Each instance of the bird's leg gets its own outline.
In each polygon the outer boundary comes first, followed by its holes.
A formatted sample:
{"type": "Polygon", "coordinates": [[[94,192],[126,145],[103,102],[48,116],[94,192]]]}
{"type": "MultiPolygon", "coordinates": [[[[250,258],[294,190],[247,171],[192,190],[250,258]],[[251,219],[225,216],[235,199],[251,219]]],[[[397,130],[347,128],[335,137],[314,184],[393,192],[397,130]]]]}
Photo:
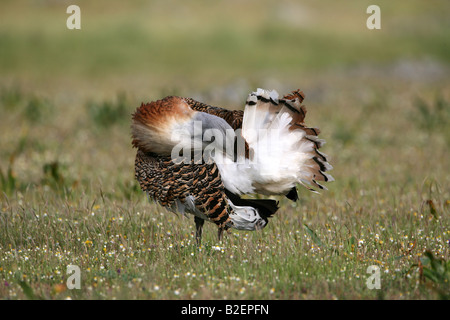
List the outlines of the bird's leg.
{"type": "Polygon", "coordinates": [[[223,230],[225,230],[221,227],[219,227],[218,232],[218,240],[219,242],[222,241],[223,237],[223,230]]]}
{"type": "Polygon", "coordinates": [[[194,218],[196,226],[196,241],[198,246],[200,246],[201,245],[202,229],[204,222],[204,220],[203,219],[196,216],[194,218]]]}

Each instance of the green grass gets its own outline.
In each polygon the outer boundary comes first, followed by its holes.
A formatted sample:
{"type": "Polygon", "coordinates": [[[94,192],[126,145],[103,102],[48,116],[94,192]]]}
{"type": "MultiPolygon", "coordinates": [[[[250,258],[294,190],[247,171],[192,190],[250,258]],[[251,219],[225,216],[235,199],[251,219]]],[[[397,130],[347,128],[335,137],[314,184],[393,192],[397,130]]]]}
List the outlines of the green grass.
{"type": "Polygon", "coordinates": [[[101,197],[102,192],[91,190],[76,196],[55,197],[52,190],[33,192],[25,191],[21,200],[27,206],[11,205],[2,209],[2,276],[5,281],[0,290],[3,297],[24,298],[28,295],[22,290],[21,280],[28,284],[36,296],[47,299],[110,298],[139,299],[143,298],[230,299],[317,299],[370,299],[374,298],[397,299],[431,299],[448,296],[448,271],[441,272],[444,276],[423,278],[417,266],[427,255],[426,250],[441,259],[448,259],[448,203],[442,204],[441,196],[437,191],[432,198],[438,204],[437,215],[430,214],[427,206],[418,205],[421,200],[411,196],[383,201],[376,192],[369,192],[356,208],[343,200],[329,200],[305,199],[298,207],[282,202],[284,208],[265,231],[252,233],[234,231],[221,243],[217,243],[215,227],[208,224],[203,246],[199,249],[195,244],[193,220],[178,217],[144,201],[141,194],[135,192],[129,201],[119,194],[101,197]],[[69,264],[78,265],[82,271],[82,290],[66,290],[63,285],[67,279],[66,270],[69,264]],[[368,276],[366,270],[371,264],[381,267],[382,290],[368,290],[365,284],[368,276]]]}
{"type": "Polygon", "coordinates": [[[40,6],[21,1],[6,1],[1,3],[0,36],[0,299],[418,299],[449,299],[450,138],[449,30],[445,1],[436,1],[443,10],[415,0],[407,5],[382,1],[382,31],[370,31],[365,28],[367,2],[305,2],[301,7],[294,1],[256,5],[252,3],[224,2],[214,6],[198,0],[175,8],[163,1],[126,3],[82,2],[82,31],[70,31],[65,28],[65,5],[42,2],[40,6]],[[149,201],[134,179],[134,158],[129,129],[131,113],[142,103],[173,94],[191,96],[204,102],[241,109],[249,91],[259,87],[273,88],[282,93],[299,88],[306,92],[307,124],[319,127],[327,142],[322,151],[330,156],[335,182],[328,184],[329,190],[317,195],[299,187],[300,199],[296,204],[279,197],[281,209],[259,233],[232,231],[218,244],[215,225],[206,223],[202,248],[195,246],[194,219],[175,215],[149,201]],[[81,272],[81,290],[66,288],[67,265],[79,265],[81,272]],[[368,266],[380,266],[381,290],[369,290],[366,285],[368,266]]]}

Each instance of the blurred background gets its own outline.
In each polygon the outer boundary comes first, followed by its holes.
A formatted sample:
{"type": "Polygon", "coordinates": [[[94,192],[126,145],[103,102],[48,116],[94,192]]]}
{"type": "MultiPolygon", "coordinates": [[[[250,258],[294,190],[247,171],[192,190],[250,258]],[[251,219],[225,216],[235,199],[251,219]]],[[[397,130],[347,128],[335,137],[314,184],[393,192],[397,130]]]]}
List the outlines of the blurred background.
{"type": "Polygon", "coordinates": [[[350,180],[366,181],[383,177],[388,181],[422,181],[426,176],[448,177],[449,115],[450,5],[449,1],[375,1],[381,7],[381,30],[369,30],[365,24],[369,16],[365,11],[374,1],[236,1],[109,1],[3,0],[0,4],[0,112],[1,148],[0,153],[3,190],[23,188],[30,183],[40,184],[55,181],[70,187],[97,179],[109,186],[132,182],[134,152],[131,148],[129,132],[130,115],[139,104],[171,95],[189,96],[210,104],[236,109],[243,108],[248,93],[259,87],[276,90],[281,94],[300,88],[306,95],[305,103],[309,111],[306,124],[321,127],[323,138],[330,142],[325,148],[339,168],[337,186],[353,186],[350,180]],[[73,3],[81,8],[81,30],[68,30],[66,8],[73,3]],[[418,162],[423,164],[417,170],[426,170],[417,178],[411,173],[418,162]],[[426,154],[432,154],[436,162],[430,167],[426,154]],[[366,172],[373,171],[379,174],[374,177],[366,172]]]}
{"type": "Polygon", "coordinates": [[[229,92],[212,99],[229,99],[243,102],[246,92],[256,86],[265,86],[288,90],[314,82],[326,83],[329,77],[341,77],[350,83],[355,76],[378,77],[397,77],[401,80],[433,80],[440,76],[444,78],[450,56],[449,39],[450,22],[448,18],[450,5],[447,1],[405,1],[377,1],[381,9],[382,30],[369,30],[366,26],[367,8],[373,1],[250,1],[141,1],[76,1],[48,0],[12,1],[6,0],[1,2],[0,36],[1,46],[0,58],[1,80],[4,85],[16,85],[28,89],[37,89],[53,94],[109,96],[119,91],[145,99],[153,99],[163,91],[189,93],[211,93],[229,87],[229,92]],[[81,30],[69,30],[66,26],[67,15],[66,8],[71,4],[77,4],[81,10],[81,30]]]}

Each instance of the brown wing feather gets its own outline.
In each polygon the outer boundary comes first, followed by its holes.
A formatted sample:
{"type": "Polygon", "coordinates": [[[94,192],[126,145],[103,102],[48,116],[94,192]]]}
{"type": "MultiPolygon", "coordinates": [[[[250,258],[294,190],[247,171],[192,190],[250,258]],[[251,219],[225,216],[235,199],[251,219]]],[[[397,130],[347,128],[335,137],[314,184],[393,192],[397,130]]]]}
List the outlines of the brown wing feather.
{"type": "Polygon", "coordinates": [[[317,128],[311,128],[306,126],[304,122],[305,117],[307,112],[306,106],[300,104],[304,101],[305,97],[303,92],[299,90],[296,90],[284,96],[280,101],[282,103],[287,106],[293,119],[291,130],[297,129],[299,127],[305,131],[307,135],[312,135],[317,136],[321,131],[317,128]]]}
{"type": "Polygon", "coordinates": [[[193,110],[203,112],[217,116],[222,118],[235,130],[242,128],[243,110],[230,110],[223,108],[213,106],[203,103],[197,101],[191,98],[184,98],[184,100],[193,110]]]}
{"type": "Polygon", "coordinates": [[[279,101],[289,107],[288,108],[293,118],[291,129],[292,130],[299,128],[306,132],[306,139],[310,141],[314,144],[314,156],[309,160],[307,164],[311,169],[313,176],[312,182],[319,188],[323,189],[323,186],[317,183],[317,181],[328,181],[330,176],[324,173],[329,170],[331,166],[328,163],[325,155],[319,151],[320,148],[323,144],[323,140],[317,139],[320,132],[318,128],[307,127],[304,121],[307,110],[305,106],[301,104],[305,98],[304,92],[297,90],[285,96],[279,101]]]}

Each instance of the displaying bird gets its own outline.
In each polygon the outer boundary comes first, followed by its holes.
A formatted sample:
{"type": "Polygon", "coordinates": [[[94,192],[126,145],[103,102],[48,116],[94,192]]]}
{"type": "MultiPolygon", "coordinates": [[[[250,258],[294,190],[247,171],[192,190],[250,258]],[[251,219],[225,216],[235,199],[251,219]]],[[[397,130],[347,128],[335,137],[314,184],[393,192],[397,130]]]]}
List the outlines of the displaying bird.
{"type": "Polygon", "coordinates": [[[187,98],[172,96],[140,106],[133,115],[131,124],[132,144],[137,150],[135,162],[135,176],[142,190],[161,205],[175,212],[194,215],[197,243],[200,245],[204,221],[210,221],[218,225],[218,239],[222,239],[223,231],[232,228],[243,230],[259,230],[266,226],[270,217],[279,209],[277,200],[271,199],[249,199],[240,196],[253,194],[272,195],[283,195],[294,201],[298,200],[297,183],[315,192],[314,188],[327,189],[319,183],[335,180],[326,172],[332,169],[325,155],[318,150],[325,142],[318,138],[319,130],[305,125],[306,108],[302,104],[305,96],[299,89],[280,98],[275,90],[258,89],[248,95],[244,110],[230,110],[212,106],[187,98]]]}

